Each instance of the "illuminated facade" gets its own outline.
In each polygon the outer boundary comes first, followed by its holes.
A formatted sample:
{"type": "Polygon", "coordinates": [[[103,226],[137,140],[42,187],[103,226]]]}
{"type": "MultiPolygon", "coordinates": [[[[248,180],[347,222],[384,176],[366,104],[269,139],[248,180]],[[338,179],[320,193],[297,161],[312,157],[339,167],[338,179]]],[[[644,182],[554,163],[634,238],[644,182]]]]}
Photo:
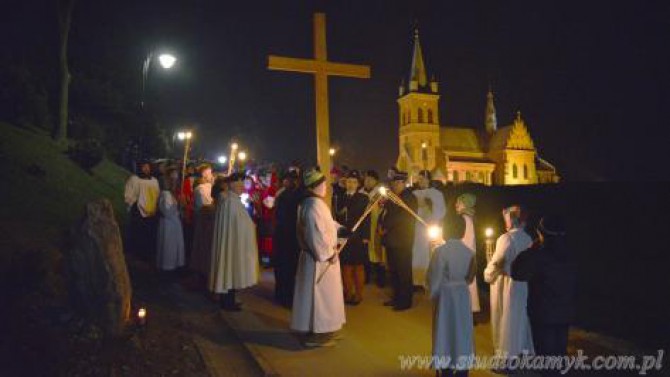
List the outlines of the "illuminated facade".
{"type": "Polygon", "coordinates": [[[411,176],[416,176],[420,170],[428,170],[432,172],[435,179],[453,182],[473,182],[489,185],[508,185],[557,183],[560,178],[554,166],[539,157],[527,127],[519,111],[511,125],[498,128],[493,93],[489,88],[485,113],[485,124],[483,129],[464,127],[440,127],[438,102],[440,98],[438,84],[434,77],[428,79],[417,30],[414,37],[414,48],[409,81],[408,85],[401,83],[397,102],[399,106],[399,155],[397,161],[397,169],[409,172],[411,176]]]}

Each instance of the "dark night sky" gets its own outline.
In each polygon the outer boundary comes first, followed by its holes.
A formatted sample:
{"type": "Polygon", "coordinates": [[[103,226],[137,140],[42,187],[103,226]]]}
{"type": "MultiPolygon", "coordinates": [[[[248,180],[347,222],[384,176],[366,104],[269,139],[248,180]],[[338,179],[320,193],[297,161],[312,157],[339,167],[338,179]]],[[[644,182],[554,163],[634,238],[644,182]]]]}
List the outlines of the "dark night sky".
{"type": "MultiPolygon", "coordinates": [[[[418,20],[427,68],[441,83],[441,124],[482,127],[487,83],[493,83],[499,122],[508,125],[519,108],[543,157],[555,163],[567,180],[669,180],[670,170],[661,165],[666,162],[670,123],[664,111],[669,108],[670,61],[668,49],[670,9],[666,2],[638,1],[426,1],[245,1],[164,0],[78,1],[72,30],[71,63],[74,68],[111,62],[139,72],[142,61],[151,45],[173,49],[180,58],[178,69],[170,72],[151,71],[148,103],[176,127],[180,122],[198,125],[197,149],[213,157],[224,151],[231,137],[237,137],[253,156],[269,160],[309,159],[315,155],[313,83],[310,75],[267,71],[267,54],[312,57],[312,13],[315,9],[326,10],[329,60],[372,65],[372,80],[330,79],[331,138],[341,149],[340,161],[361,168],[385,168],[394,163],[397,152],[397,88],[400,78],[407,74],[411,51],[412,25],[418,20]]],[[[50,7],[29,4],[41,1],[14,2],[10,16],[13,21],[2,26],[16,29],[9,44],[27,55],[49,43],[55,32],[55,15],[50,7]]]]}

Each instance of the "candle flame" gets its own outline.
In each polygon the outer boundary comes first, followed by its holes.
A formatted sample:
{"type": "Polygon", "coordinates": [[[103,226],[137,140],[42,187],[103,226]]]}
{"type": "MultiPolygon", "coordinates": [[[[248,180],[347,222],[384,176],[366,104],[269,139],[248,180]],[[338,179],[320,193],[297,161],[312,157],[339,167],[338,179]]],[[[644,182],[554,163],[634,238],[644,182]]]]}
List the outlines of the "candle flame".
{"type": "Polygon", "coordinates": [[[442,238],[442,228],[436,225],[432,225],[428,227],[428,235],[431,240],[438,240],[442,238]]]}

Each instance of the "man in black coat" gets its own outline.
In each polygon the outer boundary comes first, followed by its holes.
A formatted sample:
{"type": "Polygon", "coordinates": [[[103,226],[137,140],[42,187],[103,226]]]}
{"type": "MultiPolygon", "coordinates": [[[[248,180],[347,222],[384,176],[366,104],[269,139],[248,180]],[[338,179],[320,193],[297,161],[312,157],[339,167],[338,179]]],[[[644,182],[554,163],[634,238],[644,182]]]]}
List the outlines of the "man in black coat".
{"type": "MultiPolygon", "coordinates": [[[[414,237],[415,220],[413,216],[404,209],[391,201],[385,200],[381,223],[382,231],[382,242],[386,249],[389,269],[393,291],[393,299],[383,304],[392,307],[397,311],[405,310],[411,308],[413,287],[412,280],[412,249],[414,237]]],[[[407,173],[394,171],[390,179],[390,189],[396,195],[416,213],[417,207],[417,199],[406,186],[407,173]]]]}
{"type": "Polygon", "coordinates": [[[567,354],[568,330],[570,324],[574,321],[575,311],[576,269],[572,261],[566,244],[565,229],[563,221],[560,217],[552,216],[546,216],[540,220],[538,228],[539,240],[530,248],[520,253],[512,264],[511,272],[513,279],[528,282],[529,292],[527,304],[527,309],[530,321],[536,355],[543,355],[562,356],[567,354]]]}
{"type": "Polygon", "coordinates": [[[303,194],[299,186],[298,174],[294,171],[289,171],[283,179],[283,189],[277,197],[275,201],[275,226],[273,262],[275,278],[275,297],[283,306],[291,306],[293,299],[293,295],[295,283],[295,278],[299,256],[300,249],[298,243],[296,227],[298,207],[303,194]]]}

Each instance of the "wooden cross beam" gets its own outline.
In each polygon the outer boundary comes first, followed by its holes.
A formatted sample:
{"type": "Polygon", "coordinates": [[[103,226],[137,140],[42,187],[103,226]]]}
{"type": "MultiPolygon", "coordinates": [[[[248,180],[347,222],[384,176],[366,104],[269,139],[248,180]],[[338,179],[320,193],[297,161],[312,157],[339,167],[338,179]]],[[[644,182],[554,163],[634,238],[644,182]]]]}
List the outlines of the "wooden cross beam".
{"type": "MultiPolygon", "coordinates": [[[[268,61],[268,69],[272,70],[305,73],[313,74],[315,79],[317,156],[317,162],[329,183],[330,181],[331,157],[329,153],[330,146],[329,125],[328,91],[328,76],[335,76],[370,79],[370,67],[366,65],[359,65],[331,62],[327,61],[326,26],[325,13],[314,13],[314,59],[305,59],[270,55],[268,61]]],[[[327,202],[330,206],[329,197],[327,202]]]]}

